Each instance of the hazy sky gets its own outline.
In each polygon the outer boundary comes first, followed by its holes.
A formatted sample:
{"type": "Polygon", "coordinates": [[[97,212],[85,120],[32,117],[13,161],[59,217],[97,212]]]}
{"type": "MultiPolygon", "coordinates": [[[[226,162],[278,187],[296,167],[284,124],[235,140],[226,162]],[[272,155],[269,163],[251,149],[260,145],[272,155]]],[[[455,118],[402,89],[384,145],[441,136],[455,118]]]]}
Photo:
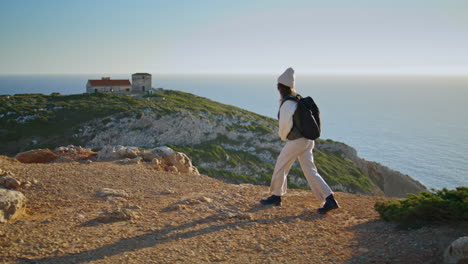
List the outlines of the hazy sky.
{"type": "Polygon", "coordinates": [[[300,73],[399,74],[468,74],[468,0],[368,0],[319,1],[269,0],[262,1],[248,0],[176,1],[130,0],[126,1],[110,0],[0,0],[0,74],[31,73],[131,73],[140,71],[158,73],[277,73],[292,65],[300,73]]]}

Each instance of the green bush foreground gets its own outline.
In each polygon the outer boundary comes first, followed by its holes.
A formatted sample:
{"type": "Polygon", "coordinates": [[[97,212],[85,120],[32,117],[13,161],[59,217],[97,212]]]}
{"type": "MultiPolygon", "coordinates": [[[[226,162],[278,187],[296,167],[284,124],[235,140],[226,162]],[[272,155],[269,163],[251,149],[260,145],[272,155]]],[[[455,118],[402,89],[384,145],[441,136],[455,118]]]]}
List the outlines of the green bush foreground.
{"type": "Polygon", "coordinates": [[[468,220],[468,187],[458,187],[454,190],[443,189],[438,191],[434,190],[431,192],[422,192],[416,195],[414,194],[409,194],[406,199],[381,202],[376,202],[375,208],[384,220],[389,221],[393,221],[407,224],[411,223],[418,224],[424,223],[439,224],[454,221],[464,221],[468,220]]]}

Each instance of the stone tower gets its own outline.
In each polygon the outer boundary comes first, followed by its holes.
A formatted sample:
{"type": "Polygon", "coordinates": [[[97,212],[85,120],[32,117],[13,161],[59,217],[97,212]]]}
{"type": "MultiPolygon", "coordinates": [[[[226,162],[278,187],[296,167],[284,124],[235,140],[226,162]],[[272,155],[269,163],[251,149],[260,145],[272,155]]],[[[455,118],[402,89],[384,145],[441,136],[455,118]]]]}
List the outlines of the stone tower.
{"type": "Polygon", "coordinates": [[[132,92],[135,93],[147,93],[152,87],[152,85],[151,74],[147,73],[135,73],[133,74],[132,75],[132,92]]]}

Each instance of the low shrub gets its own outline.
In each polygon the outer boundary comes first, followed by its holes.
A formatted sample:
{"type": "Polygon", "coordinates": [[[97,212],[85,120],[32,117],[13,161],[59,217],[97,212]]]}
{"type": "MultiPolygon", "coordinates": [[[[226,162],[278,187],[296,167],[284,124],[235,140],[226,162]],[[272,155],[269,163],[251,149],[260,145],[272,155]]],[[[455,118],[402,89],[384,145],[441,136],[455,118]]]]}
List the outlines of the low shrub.
{"type": "Polygon", "coordinates": [[[413,194],[409,194],[406,199],[381,202],[376,202],[375,208],[384,220],[389,221],[393,221],[403,223],[434,223],[434,224],[452,221],[464,221],[468,220],[468,187],[458,187],[454,190],[443,189],[438,191],[434,190],[430,192],[422,192],[417,195],[413,194]]]}

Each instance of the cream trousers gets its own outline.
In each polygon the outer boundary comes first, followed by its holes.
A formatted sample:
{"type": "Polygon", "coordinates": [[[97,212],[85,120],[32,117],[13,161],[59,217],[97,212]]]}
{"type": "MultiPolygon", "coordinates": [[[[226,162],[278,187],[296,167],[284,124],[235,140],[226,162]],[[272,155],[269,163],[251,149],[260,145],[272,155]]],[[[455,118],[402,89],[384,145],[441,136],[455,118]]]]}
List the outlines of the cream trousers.
{"type": "Polygon", "coordinates": [[[299,139],[287,141],[280,154],[277,160],[272,179],[270,189],[271,194],[279,196],[283,196],[287,191],[287,180],[286,178],[294,161],[298,158],[303,172],[307,180],[312,191],[320,202],[324,203],[326,197],[333,193],[331,189],[319,174],[313,160],[313,155],[314,141],[304,138],[299,138],[299,139]]]}

